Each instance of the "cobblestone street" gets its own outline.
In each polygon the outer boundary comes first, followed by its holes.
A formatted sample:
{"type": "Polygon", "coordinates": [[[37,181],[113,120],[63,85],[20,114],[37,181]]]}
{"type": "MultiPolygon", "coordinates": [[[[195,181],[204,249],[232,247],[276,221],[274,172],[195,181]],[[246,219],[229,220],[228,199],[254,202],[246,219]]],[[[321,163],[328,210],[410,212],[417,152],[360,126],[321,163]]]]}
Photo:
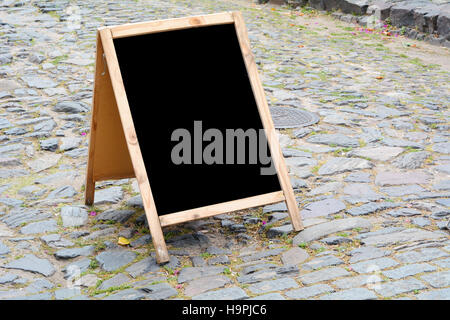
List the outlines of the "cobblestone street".
{"type": "MultiPolygon", "coordinates": [[[[407,38],[385,27],[373,29],[335,19],[331,13],[269,4],[261,5],[242,0],[218,0],[28,1],[0,0],[0,299],[107,299],[264,299],[268,300],[301,299],[450,299],[450,123],[450,49],[407,38]],[[136,179],[97,182],[94,207],[84,206],[84,189],[89,139],[97,27],[218,12],[242,11],[269,106],[304,109],[317,114],[321,121],[305,128],[280,129],[280,140],[305,227],[301,232],[293,232],[284,203],[265,206],[168,227],[163,229],[171,257],[170,263],[162,266],[157,264],[136,179]]],[[[176,180],[172,181],[174,198],[179,191],[176,180]]],[[[148,104],[153,102],[149,87],[148,104]]]]}

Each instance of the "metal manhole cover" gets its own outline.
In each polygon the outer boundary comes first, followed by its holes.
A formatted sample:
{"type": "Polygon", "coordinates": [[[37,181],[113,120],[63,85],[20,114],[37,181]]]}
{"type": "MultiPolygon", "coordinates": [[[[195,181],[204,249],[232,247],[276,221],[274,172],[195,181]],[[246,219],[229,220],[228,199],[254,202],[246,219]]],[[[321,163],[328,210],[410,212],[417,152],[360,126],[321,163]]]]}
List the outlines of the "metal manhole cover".
{"type": "Polygon", "coordinates": [[[285,107],[270,107],[270,112],[271,112],[274,124],[274,127],[279,129],[284,128],[292,128],[303,127],[311,125],[317,123],[320,119],[316,114],[303,110],[293,108],[285,107]]]}

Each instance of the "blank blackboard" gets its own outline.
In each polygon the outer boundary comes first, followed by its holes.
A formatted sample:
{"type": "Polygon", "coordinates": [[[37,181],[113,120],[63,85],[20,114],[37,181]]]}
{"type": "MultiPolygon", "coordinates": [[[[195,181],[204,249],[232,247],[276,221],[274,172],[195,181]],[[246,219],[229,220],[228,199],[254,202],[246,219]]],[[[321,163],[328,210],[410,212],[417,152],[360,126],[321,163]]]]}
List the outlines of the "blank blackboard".
{"type": "Polygon", "coordinates": [[[132,117],[158,214],[162,215],[282,190],[277,175],[261,175],[260,169],[268,166],[259,160],[257,164],[174,164],[171,160],[171,152],[177,142],[171,141],[172,132],[179,128],[185,128],[193,132],[194,121],[202,121],[203,131],[214,127],[224,132],[228,129],[264,129],[261,121],[237,37],[234,24],[223,24],[125,37],[114,39],[114,45],[132,117]]]}
{"type": "Polygon", "coordinates": [[[136,177],[140,192],[158,263],[164,263],[170,260],[161,228],[225,213],[285,201],[294,231],[303,230],[298,208],[278,141],[250,45],[243,18],[240,12],[225,12],[214,14],[134,23],[100,28],[97,33],[96,65],[88,161],[86,171],[85,205],[94,204],[96,181],[136,177]],[[246,141],[238,147],[238,141],[228,142],[228,132],[240,131],[242,139],[246,132],[255,137],[251,144],[246,141]],[[171,157],[185,138],[191,140],[181,155],[186,164],[171,157]],[[201,156],[211,147],[211,143],[220,148],[213,159],[201,156]],[[202,134],[215,130],[213,139],[202,139],[202,134]],[[180,131],[185,134],[182,142],[172,135],[180,131]],[[225,145],[217,145],[216,140],[225,139],[225,145]],[[207,160],[219,160],[221,162],[212,164],[207,160]],[[267,142],[265,132],[269,133],[267,142]],[[272,153],[271,159],[268,144],[272,153]]]}

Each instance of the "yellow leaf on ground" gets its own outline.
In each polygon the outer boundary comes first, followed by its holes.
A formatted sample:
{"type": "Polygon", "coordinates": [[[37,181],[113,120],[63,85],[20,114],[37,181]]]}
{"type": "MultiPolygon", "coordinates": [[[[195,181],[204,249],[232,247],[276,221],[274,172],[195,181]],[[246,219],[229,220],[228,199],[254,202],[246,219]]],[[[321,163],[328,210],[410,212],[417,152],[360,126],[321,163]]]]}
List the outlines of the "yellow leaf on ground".
{"type": "Polygon", "coordinates": [[[118,242],[119,245],[129,245],[130,243],[131,242],[127,239],[123,237],[119,237],[118,242]]]}

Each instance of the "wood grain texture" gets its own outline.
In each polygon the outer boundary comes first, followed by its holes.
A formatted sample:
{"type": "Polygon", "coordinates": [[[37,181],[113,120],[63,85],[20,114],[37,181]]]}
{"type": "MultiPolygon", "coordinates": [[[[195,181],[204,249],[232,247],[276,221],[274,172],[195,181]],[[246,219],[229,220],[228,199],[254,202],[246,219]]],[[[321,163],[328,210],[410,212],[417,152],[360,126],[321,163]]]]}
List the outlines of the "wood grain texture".
{"type": "Polygon", "coordinates": [[[199,219],[213,216],[224,213],[231,212],[278,202],[284,201],[285,199],[283,191],[279,191],[270,193],[223,203],[189,210],[181,211],[176,213],[160,216],[160,220],[163,227],[176,224],[199,219]]]}
{"type": "Polygon", "coordinates": [[[85,205],[92,205],[94,201],[95,188],[94,171],[94,160],[96,139],[97,123],[98,106],[98,102],[100,91],[100,81],[101,71],[104,66],[102,61],[103,49],[101,42],[100,35],[100,31],[97,32],[95,75],[94,80],[94,89],[92,106],[91,115],[91,125],[89,141],[89,145],[88,160],[86,172],[85,193],[85,205]]]}
{"type": "Polygon", "coordinates": [[[125,24],[123,25],[110,27],[113,38],[117,38],[140,35],[159,32],[170,31],[189,28],[222,24],[233,23],[233,15],[229,12],[215,14],[186,17],[181,18],[160,20],[140,23],[125,24]]]}
{"type": "Polygon", "coordinates": [[[285,196],[288,210],[293,226],[294,230],[299,231],[303,229],[303,226],[293,190],[290,181],[285,163],[274,126],[265,95],[263,87],[260,80],[254,57],[251,51],[247,31],[242,16],[240,12],[233,12],[232,14],[241,49],[251,84],[254,96],[258,105],[258,109],[265,131],[270,149],[273,162],[278,175],[279,181],[285,196]]]}
{"type": "Polygon", "coordinates": [[[152,237],[153,244],[156,250],[156,258],[158,263],[169,262],[169,257],[160,223],[150,186],[134,126],[126,94],[123,83],[110,29],[102,29],[100,34],[110,77],[118,109],[123,130],[125,134],[126,143],[140,190],[147,219],[152,237]]]}
{"type": "Polygon", "coordinates": [[[89,153],[86,178],[85,191],[85,203],[91,206],[94,202],[95,190],[95,182],[103,180],[114,179],[131,178],[135,176],[124,134],[108,70],[103,57],[104,52],[101,42],[98,38],[97,44],[97,48],[94,89],[91,119],[91,125],[89,145],[89,153]]]}

